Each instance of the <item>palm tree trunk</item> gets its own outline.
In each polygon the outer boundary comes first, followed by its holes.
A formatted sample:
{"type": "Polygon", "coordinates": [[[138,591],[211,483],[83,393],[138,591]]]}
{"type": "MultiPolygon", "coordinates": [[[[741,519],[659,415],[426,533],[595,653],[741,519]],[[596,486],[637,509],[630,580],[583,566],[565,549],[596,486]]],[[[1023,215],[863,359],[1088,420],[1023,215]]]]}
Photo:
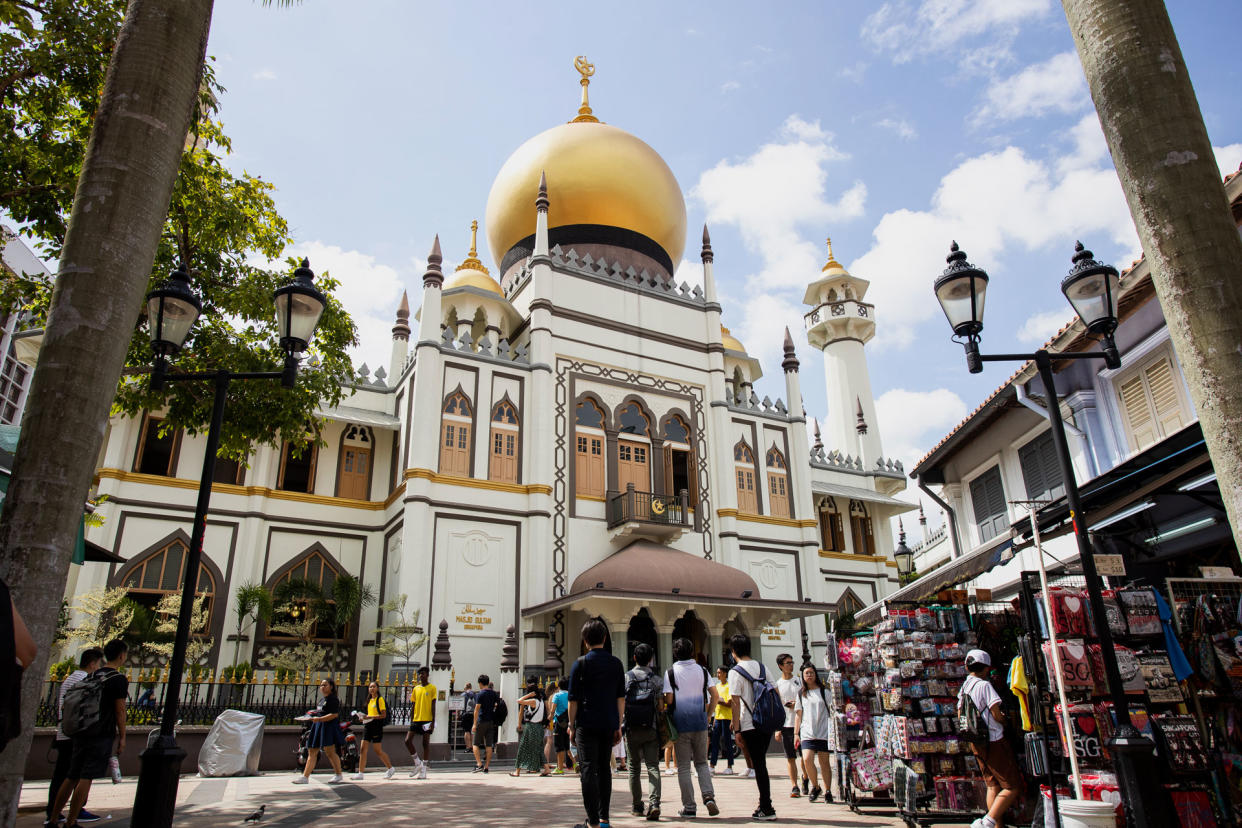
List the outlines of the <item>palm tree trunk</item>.
{"type": "Polygon", "coordinates": [[[0,755],[0,826],[13,826],[23,770],[56,623],[56,600],[64,591],[70,558],[119,377],[147,286],[199,85],[212,9],[212,0],[173,2],[131,0],[115,47],[75,196],[41,352],[30,390],[10,486],[0,521],[0,575],[11,587],[14,599],[39,647],[39,656],[23,680],[23,734],[0,755]]]}
{"type": "Polygon", "coordinates": [[[1103,129],[1153,277],[1155,288],[1204,433],[1237,548],[1242,548],[1242,358],[1242,243],[1226,197],[1210,142],[1180,48],[1162,0],[1062,0],[1103,129]]]}

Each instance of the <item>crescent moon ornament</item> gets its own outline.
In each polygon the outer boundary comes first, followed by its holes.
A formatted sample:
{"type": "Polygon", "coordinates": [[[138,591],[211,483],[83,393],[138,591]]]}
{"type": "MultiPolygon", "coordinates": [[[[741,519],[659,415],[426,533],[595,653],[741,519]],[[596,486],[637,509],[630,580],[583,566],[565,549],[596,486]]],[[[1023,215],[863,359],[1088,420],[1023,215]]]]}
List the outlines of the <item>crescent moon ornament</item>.
{"type": "Polygon", "coordinates": [[[580,83],[582,88],[581,103],[577,116],[570,122],[590,122],[595,123],[599,120],[593,115],[588,99],[588,89],[590,78],[595,72],[595,66],[589,62],[585,56],[579,55],[574,60],[574,68],[581,74],[580,83]]]}
{"type": "Polygon", "coordinates": [[[590,78],[595,72],[595,66],[589,62],[586,57],[580,55],[575,58],[574,63],[575,69],[585,78],[590,78]]]}

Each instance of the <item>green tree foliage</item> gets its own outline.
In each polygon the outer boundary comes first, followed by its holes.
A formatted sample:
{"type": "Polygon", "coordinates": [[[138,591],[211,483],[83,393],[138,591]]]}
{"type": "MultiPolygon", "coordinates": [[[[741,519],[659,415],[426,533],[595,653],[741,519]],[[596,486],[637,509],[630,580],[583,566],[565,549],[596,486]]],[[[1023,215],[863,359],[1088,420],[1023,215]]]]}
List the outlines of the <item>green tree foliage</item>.
{"type": "MultiPolygon", "coordinates": [[[[155,609],[156,621],[155,630],[162,640],[146,641],[142,644],[146,649],[166,659],[171,659],[181,603],[181,596],[178,592],[162,596],[155,609]]],[[[186,665],[192,672],[196,672],[203,658],[211,651],[214,641],[211,637],[206,636],[209,618],[205,595],[200,594],[195,597],[191,613],[190,632],[186,653],[186,665]]]]}
{"type": "Polygon", "coordinates": [[[401,594],[397,598],[380,605],[385,617],[389,618],[389,623],[374,630],[377,642],[375,652],[379,655],[392,655],[408,663],[413,660],[418,650],[425,645],[427,638],[418,622],[420,614],[417,609],[407,612],[407,595],[401,594]]]}
{"type": "Polygon", "coordinates": [[[80,595],[71,609],[80,623],[70,625],[64,632],[63,641],[80,643],[82,647],[102,647],[110,640],[124,637],[134,623],[138,608],[127,596],[127,590],[119,587],[111,588],[102,588],[80,595]]]}
{"type": "Polygon", "coordinates": [[[323,669],[327,654],[324,648],[315,643],[314,636],[318,620],[314,613],[306,612],[299,604],[289,603],[277,607],[273,614],[273,622],[270,627],[271,632],[295,638],[296,644],[283,648],[268,660],[279,676],[291,673],[294,679],[298,679],[323,669]]]}
{"type": "Polygon", "coordinates": [[[238,666],[239,660],[241,638],[246,629],[254,627],[259,620],[270,621],[272,613],[272,596],[264,586],[250,581],[239,586],[234,595],[234,610],[238,624],[233,663],[238,666]]]}
{"type": "Polygon", "coordinates": [[[336,577],[326,597],[328,598],[321,610],[332,630],[332,664],[336,666],[340,646],[344,637],[350,631],[350,626],[363,608],[375,605],[376,597],[374,589],[349,573],[342,573],[336,577]]]}
{"type": "MultiPolygon", "coordinates": [[[[271,293],[289,280],[296,263],[291,257],[273,269],[268,263],[279,262],[291,239],[273,200],[274,185],[246,171],[236,172],[227,163],[233,147],[218,118],[220,87],[208,59],[150,280],[153,289],[182,261],[188,266],[192,285],[205,307],[182,352],[173,359],[173,371],[214,370],[223,366],[236,371],[276,370],[282,365],[271,293]]],[[[5,15],[17,20],[0,34],[0,125],[24,140],[0,142],[0,209],[8,212],[51,258],[59,257],[74,193],[113,44],[126,4],[115,0],[47,0],[22,11],[0,2],[0,25],[5,15]]],[[[244,460],[254,442],[277,445],[282,436],[304,446],[318,437],[316,409],[337,404],[354,373],[345,349],[357,342],[354,324],[332,293],[339,284],[329,273],[319,273],[315,282],[329,299],[296,389],[284,389],[276,382],[238,383],[231,388],[228,413],[221,435],[221,456],[244,460]]],[[[213,392],[209,383],[174,383],[152,393],[144,376],[152,358],[145,316],[132,333],[126,364],[131,368],[120,381],[113,412],[131,414],[168,407],[165,427],[197,433],[209,423],[213,392]]],[[[20,274],[6,279],[0,294],[0,308],[29,312],[33,325],[41,325],[50,304],[52,285],[20,274]]]]}

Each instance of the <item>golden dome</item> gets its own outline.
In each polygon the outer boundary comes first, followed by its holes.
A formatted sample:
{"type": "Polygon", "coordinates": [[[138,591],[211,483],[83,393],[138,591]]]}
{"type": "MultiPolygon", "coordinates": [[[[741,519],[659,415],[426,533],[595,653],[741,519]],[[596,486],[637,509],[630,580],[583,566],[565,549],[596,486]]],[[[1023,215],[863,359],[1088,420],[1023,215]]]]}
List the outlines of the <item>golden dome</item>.
{"type": "Polygon", "coordinates": [[[505,162],[493,183],[486,210],[486,228],[493,258],[498,264],[518,244],[534,234],[536,220],[535,201],[541,174],[546,172],[550,205],[548,216],[549,230],[584,225],[619,229],[643,235],[666,253],[672,270],[679,262],[685,245],[686,211],[683,194],[669,166],[649,145],[622,129],[596,121],[586,101],[586,81],[589,75],[583,71],[583,107],[574,121],[556,126],[526,141],[505,162]]]}
{"type": "Polygon", "coordinates": [[[732,336],[728,328],[721,326],[722,341],[723,345],[726,350],[736,351],[745,354],[746,350],[744,346],[739,340],[732,336]]]}
{"type": "Polygon", "coordinates": [[[490,276],[490,272],[477,257],[477,239],[478,221],[472,221],[471,228],[471,243],[467,258],[462,261],[455,270],[454,276],[444,284],[443,290],[447,291],[455,288],[470,287],[493,293],[503,298],[504,294],[499,284],[490,276]]]}
{"type": "Polygon", "coordinates": [[[826,264],[822,267],[821,272],[831,275],[849,275],[845,268],[835,259],[832,249],[831,237],[826,239],[829,257],[826,264]]]}

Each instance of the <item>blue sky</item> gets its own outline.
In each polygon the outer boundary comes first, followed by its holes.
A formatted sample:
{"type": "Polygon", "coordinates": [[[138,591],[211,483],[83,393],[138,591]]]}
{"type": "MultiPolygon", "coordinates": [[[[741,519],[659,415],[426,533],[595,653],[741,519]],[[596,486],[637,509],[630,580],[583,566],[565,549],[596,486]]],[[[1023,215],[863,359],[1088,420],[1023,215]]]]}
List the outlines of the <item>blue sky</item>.
{"type": "MultiPolygon", "coordinates": [[[[583,53],[597,66],[590,97],[597,116],[644,139],[666,159],[687,196],[690,258],[703,221],[710,223],[726,324],[765,365],[759,395],[783,396],[779,348],[785,324],[800,336],[803,288],[826,260],[825,235],[851,272],[870,281],[879,330],[868,351],[886,453],[910,464],[1008,376],[1013,366],[993,364],[971,377],[930,291],[952,238],[992,275],[984,344],[993,351],[1034,347],[1073,314],[1058,290],[1076,238],[1121,268],[1140,250],[1086,88],[1060,4],[1051,0],[888,0],[884,2],[752,3],[311,3],[283,10],[243,2],[217,3],[209,47],[224,87],[222,117],[235,145],[234,165],[271,180],[300,252],[344,281],[341,295],[362,329],[355,362],[386,365],[393,312],[403,286],[418,305],[423,258],[438,232],[449,263],[465,257],[470,220],[482,218],[492,179],[508,155],[528,138],[573,116],[579,91],[572,58],[583,53]]],[[[1170,0],[1169,7],[1219,160],[1230,171],[1242,161],[1242,120],[1234,35],[1242,26],[1242,5],[1234,0],[1170,0]]],[[[811,416],[825,416],[822,362],[800,337],[805,403],[811,416]]],[[[697,278],[697,259],[678,278],[697,278]]]]}

